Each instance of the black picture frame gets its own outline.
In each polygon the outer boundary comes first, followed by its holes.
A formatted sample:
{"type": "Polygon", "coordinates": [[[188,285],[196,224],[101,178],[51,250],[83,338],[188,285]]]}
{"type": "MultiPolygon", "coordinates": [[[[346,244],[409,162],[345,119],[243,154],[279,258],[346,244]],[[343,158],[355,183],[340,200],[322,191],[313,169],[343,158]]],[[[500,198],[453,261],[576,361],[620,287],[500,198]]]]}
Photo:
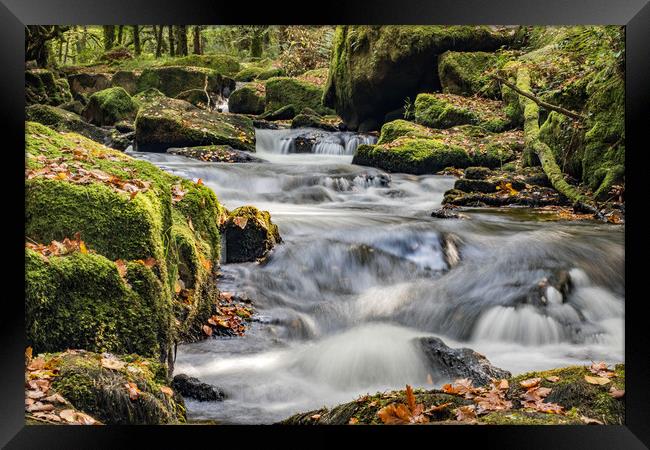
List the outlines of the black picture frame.
{"type": "Polygon", "coordinates": [[[0,41],[2,45],[2,64],[0,122],[6,127],[3,136],[3,169],[4,201],[11,204],[3,219],[10,229],[4,240],[5,284],[0,321],[0,418],[0,445],[9,448],[120,448],[135,444],[152,445],[152,437],[167,448],[178,445],[195,446],[200,439],[222,446],[232,439],[248,446],[249,431],[287,446],[310,446],[332,438],[332,445],[344,445],[349,438],[359,437],[369,445],[374,441],[385,443],[389,438],[401,441],[403,445],[452,446],[481,445],[488,448],[619,449],[649,448],[650,444],[650,357],[650,335],[647,331],[643,279],[633,270],[644,266],[642,218],[647,148],[645,133],[650,117],[650,0],[584,0],[569,2],[561,0],[446,0],[425,2],[416,0],[367,0],[344,4],[337,2],[292,5],[278,2],[248,6],[237,2],[227,4],[193,0],[0,0],[0,41]],[[209,24],[527,24],[599,24],[622,25],[626,26],[626,167],[627,195],[625,240],[626,252],[625,360],[626,364],[626,425],[618,426],[364,427],[314,427],[244,426],[81,427],[24,426],[23,356],[25,347],[24,308],[20,300],[24,290],[24,226],[20,219],[24,213],[24,124],[24,24],[74,24],[186,23],[209,24]]]}

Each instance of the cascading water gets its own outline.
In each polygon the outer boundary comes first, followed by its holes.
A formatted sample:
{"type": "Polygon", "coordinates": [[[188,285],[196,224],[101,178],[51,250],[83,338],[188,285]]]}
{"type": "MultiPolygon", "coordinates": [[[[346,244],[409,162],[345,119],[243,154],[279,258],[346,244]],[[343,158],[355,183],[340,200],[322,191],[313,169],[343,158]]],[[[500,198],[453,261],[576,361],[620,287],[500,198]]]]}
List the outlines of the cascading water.
{"type": "Polygon", "coordinates": [[[267,162],[239,164],[205,163],[167,154],[136,154],[175,174],[192,179],[201,178],[229,209],[248,203],[270,211],[284,239],[265,264],[222,265],[221,289],[247,295],[254,300],[257,317],[243,338],[211,339],[179,347],[175,370],[223,388],[229,397],[223,402],[186,402],[191,418],[210,418],[225,423],[270,423],[302,411],[351,400],[360,394],[410,385],[425,386],[429,374],[436,383],[445,381],[429,370],[413,339],[435,334],[451,346],[467,346],[487,356],[496,365],[515,373],[602,360],[612,363],[623,361],[624,285],[624,228],[597,223],[539,223],[517,214],[517,208],[507,212],[468,210],[469,220],[434,220],[428,215],[441,204],[443,193],[454,185],[453,177],[392,174],[350,164],[355,147],[374,138],[347,133],[320,132],[307,153],[295,153],[296,139],[315,130],[257,130],[257,156],[267,162]],[[457,264],[448,259],[450,239],[461,261],[457,264]]]}

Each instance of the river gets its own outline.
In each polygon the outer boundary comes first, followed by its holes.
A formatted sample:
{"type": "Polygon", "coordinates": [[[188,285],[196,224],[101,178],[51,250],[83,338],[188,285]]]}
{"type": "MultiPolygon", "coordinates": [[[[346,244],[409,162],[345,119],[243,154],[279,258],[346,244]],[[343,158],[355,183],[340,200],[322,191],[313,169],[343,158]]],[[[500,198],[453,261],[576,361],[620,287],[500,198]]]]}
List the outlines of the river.
{"type": "Polygon", "coordinates": [[[524,209],[469,209],[466,220],[432,219],[430,212],[440,207],[444,192],[454,185],[454,177],[393,174],[350,164],[355,147],[366,139],[349,133],[332,133],[309,153],[291,153],[294,130],[257,130],[257,155],[266,162],[235,164],[207,163],[167,154],[131,153],[177,175],[205,182],[228,209],[247,204],[270,211],[285,242],[277,246],[265,264],[223,264],[220,289],[246,295],[253,300],[257,316],[244,337],[211,339],[179,346],[175,370],[223,388],[229,398],[222,402],[186,401],[189,419],[211,419],[221,423],[272,423],[299,412],[349,401],[360,395],[410,385],[425,387],[449,381],[429,372],[413,338],[431,335],[440,336],[449,346],[467,346],[485,355],[495,365],[515,373],[604,360],[613,364],[624,360],[624,227],[594,222],[553,222],[524,209]],[[539,288],[541,282],[564,272],[569,274],[574,288],[565,296],[552,287],[539,288]],[[461,261],[457,264],[444,254],[443,241],[452,241],[461,261]],[[541,291],[545,298],[541,303],[534,294],[541,291]]]}

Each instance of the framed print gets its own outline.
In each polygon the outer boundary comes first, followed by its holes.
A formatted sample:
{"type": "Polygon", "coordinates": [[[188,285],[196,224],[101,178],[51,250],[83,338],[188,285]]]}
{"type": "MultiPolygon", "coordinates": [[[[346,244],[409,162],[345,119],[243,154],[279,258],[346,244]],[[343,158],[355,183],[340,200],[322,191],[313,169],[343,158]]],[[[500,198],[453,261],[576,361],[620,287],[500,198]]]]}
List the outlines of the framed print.
{"type": "Polygon", "coordinates": [[[6,220],[14,225],[9,268],[15,270],[3,323],[2,444],[10,448],[56,447],[73,448],[138,446],[157,436],[167,446],[198,438],[207,442],[240,442],[250,433],[282,440],[363,436],[363,440],[460,438],[464,444],[519,448],[647,448],[650,438],[647,413],[648,339],[644,329],[642,265],[643,132],[647,118],[649,5],[642,0],[607,4],[594,0],[578,2],[387,2],[325,5],[316,13],[303,8],[211,4],[207,2],[52,2],[3,0],[4,120],[8,127],[6,198],[16,199],[6,220]]]}

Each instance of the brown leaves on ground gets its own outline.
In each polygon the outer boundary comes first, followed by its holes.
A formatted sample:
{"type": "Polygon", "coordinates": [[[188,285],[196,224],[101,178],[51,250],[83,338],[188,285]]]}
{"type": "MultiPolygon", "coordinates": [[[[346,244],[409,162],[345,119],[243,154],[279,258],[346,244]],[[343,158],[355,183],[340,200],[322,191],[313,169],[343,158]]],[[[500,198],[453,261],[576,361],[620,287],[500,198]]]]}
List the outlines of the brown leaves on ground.
{"type": "Polygon", "coordinates": [[[45,257],[56,256],[61,256],[70,254],[74,252],[79,252],[83,254],[90,253],[84,241],[80,239],[80,234],[78,231],[72,239],[66,237],[61,241],[54,240],[48,245],[31,242],[26,242],[25,246],[45,257]]]}
{"type": "Polygon", "coordinates": [[[617,389],[616,387],[612,386],[611,388],[610,386],[609,395],[613,398],[618,399],[623,398],[625,394],[625,390],[617,389]]]}
{"type": "Polygon", "coordinates": [[[62,423],[88,425],[101,424],[96,420],[87,414],[71,409],[70,403],[62,396],[51,389],[52,380],[58,373],[56,366],[56,358],[48,359],[44,356],[32,357],[32,350],[29,346],[25,352],[25,410],[27,417],[37,421],[52,424],[62,423]]]}
{"type": "Polygon", "coordinates": [[[424,413],[424,405],[416,403],[415,395],[411,386],[406,384],[406,404],[402,403],[393,403],[384,407],[377,412],[377,415],[384,424],[404,424],[425,423],[429,422],[429,418],[424,413]]]}
{"type": "MultiPolygon", "coordinates": [[[[476,405],[471,405],[473,408],[471,414],[469,409],[465,407],[464,412],[459,412],[460,408],[457,408],[456,412],[457,418],[460,416],[467,417],[478,414],[483,414],[492,411],[504,411],[512,408],[512,402],[506,398],[509,387],[508,381],[504,379],[500,380],[493,380],[489,388],[472,386],[472,381],[468,379],[460,379],[451,384],[445,384],[442,388],[443,392],[454,395],[459,395],[467,399],[473,400],[476,405]]],[[[457,419],[460,420],[469,420],[471,419],[457,419]]]]}
{"type": "Polygon", "coordinates": [[[588,368],[589,372],[593,374],[593,376],[589,375],[585,375],[584,378],[587,383],[597,385],[605,385],[611,383],[611,378],[616,377],[615,372],[609,368],[607,364],[603,361],[599,362],[593,362],[591,366],[588,368]]]}
{"type": "Polygon", "coordinates": [[[187,192],[187,191],[183,190],[181,186],[176,184],[174,185],[173,185],[171,189],[172,197],[172,203],[175,204],[179,202],[183,199],[187,192]]]}
{"type": "Polygon", "coordinates": [[[60,158],[56,160],[40,159],[36,158],[41,162],[45,163],[44,167],[37,169],[30,169],[26,171],[26,179],[38,178],[54,179],[62,181],[66,181],[76,184],[88,184],[92,182],[98,182],[110,187],[115,191],[128,194],[132,200],[139,192],[146,192],[150,187],[150,182],[141,180],[136,178],[130,179],[124,179],[115,175],[109,174],[99,169],[88,170],[80,165],[73,162],[67,163],[64,159],[60,158]]]}
{"type": "Polygon", "coordinates": [[[519,192],[512,187],[512,183],[508,182],[506,182],[502,180],[496,187],[498,194],[504,194],[510,196],[517,195],[519,192]]]}
{"type": "Polygon", "coordinates": [[[539,412],[554,414],[564,414],[564,408],[560,405],[553,403],[547,403],[543,401],[553,389],[540,386],[541,378],[537,377],[529,379],[520,382],[520,386],[521,386],[527,389],[525,393],[521,394],[521,402],[523,407],[533,409],[539,412]]]}
{"type": "Polygon", "coordinates": [[[245,322],[251,318],[253,313],[252,307],[242,304],[240,299],[227,292],[221,292],[217,303],[214,307],[214,314],[208,319],[207,324],[203,326],[203,331],[207,336],[211,336],[213,332],[219,335],[226,334],[242,336],[246,330],[246,326],[245,322]]]}
{"type": "Polygon", "coordinates": [[[470,422],[475,422],[477,418],[476,409],[476,405],[467,405],[456,408],[455,412],[457,421],[470,422]]]}
{"type": "Polygon", "coordinates": [[[134,401],[138,399],[141,392],[137,385],[137,384],[130,382],[124,384],[125,388],[128,390],[130,401],[134,401]]]}

